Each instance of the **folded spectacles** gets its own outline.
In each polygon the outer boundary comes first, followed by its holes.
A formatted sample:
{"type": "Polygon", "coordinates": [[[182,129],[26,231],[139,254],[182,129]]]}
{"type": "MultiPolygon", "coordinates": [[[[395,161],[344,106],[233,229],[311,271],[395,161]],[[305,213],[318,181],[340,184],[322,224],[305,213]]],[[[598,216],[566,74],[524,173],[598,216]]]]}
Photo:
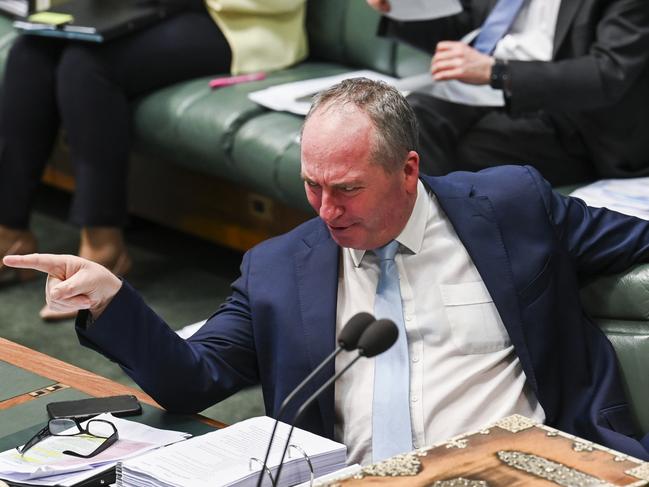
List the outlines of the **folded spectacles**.
{"type": "Polygon", "coordinates": [[[86,435],[104,440],[96,449],[89,453],[85,454],[69,450],[63,450],[63,454],[84,458],[90,458],[105,450],[117,441],[118,437],[118,431],[114,424],[106,420],[94,419],[87,421],[85,427],[76,419],[72,418],[58,418],[49,420],[47,425],[39,431],[26,443],[21,447],[16,447],[17,451],[22,455],[31,448],[48,437],[53,436],[61,436],[66,437],[86,435]]]}

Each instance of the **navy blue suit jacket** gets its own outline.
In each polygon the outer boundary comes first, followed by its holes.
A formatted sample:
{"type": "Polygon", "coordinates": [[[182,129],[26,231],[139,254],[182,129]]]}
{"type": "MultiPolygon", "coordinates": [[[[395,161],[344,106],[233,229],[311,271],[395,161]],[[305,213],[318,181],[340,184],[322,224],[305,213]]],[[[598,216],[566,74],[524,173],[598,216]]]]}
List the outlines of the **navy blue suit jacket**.
{"type": "MultiPolygon", "coordinates": [[[[457,173],[437,178],[421,177],[435,195],[477,267],[504,322],[528,380],[547,416],[546,424],[647,460],[649,441],[642,439],[630,413],[620,381],[615,353],[609,341],[584,313],[579,298],[579,282],[600,274],[617,272],[649,257],[649,222],[584,205],[580,200],[560,196],[531,168],[510,166],[489,169],[478,173],[457,173]]],[[[84,330],[82,318],[77,322],[81,341],[116,361],[147,392],[170,411],[197,412],[245,387],[260,382],[268,415],[275,415],[282,401],[303,377],[334,349],[339,250],[323,223],[317,217],[284,235],[262,243],[244,255],[240,276],[233,284],[232,294],[199,332],[186,342],[175,335],[126,282],[97,322],[84,330]]],[[[329,390],[306,415],[302,427],[332,438],[334,415],[334,390],[329,390]]],[[[333,365],[324,374],[333,374],[333,365]]]]}

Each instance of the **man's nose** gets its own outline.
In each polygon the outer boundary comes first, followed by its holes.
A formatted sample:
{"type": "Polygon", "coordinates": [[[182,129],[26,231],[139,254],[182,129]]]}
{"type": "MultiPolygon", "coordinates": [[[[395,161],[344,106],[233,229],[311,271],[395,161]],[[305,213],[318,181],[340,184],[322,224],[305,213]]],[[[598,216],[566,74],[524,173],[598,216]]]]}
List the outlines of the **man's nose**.
{"type": "Polygon", "coordinates": [[[320,218],[326,222],[331,222],[340,217],[343,213],[343,208],[339,205],[337,205],[335,201],[331,196],[323,194],[320,208],[319,212],[320,218]]]}

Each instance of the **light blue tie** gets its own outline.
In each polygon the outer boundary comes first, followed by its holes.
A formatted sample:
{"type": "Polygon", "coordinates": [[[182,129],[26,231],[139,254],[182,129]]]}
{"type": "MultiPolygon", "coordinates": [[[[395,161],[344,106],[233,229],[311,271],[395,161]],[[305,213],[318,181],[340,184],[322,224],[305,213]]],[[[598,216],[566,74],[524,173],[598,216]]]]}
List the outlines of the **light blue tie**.
{"type": "Polygon", "coordinates": [[[399,333],[396,343],[387,351],[377,356],[375,360],[374,387],[372,422],[372,439],[373,461],[376,462],[400,453],[412,451],[412,437],[409,399],[410,379],[408,350],[401,298],[398,269],[394,259],[400,243],[392,241],[385,246],[374,250],[380,261],[380,274],[377,289],[374,309],[377,319],[387,318],[393,320],[397,326],[399,333]]]}
{"type": "Polygon", "coordinates": [[[482,27],[481,30],[473,44],[473,47],[480,52],[491,55],[495,49],[497,44],[504,35],[509,31],[525,0],[499,0],[496,5],[487,18],[482,27]]]}

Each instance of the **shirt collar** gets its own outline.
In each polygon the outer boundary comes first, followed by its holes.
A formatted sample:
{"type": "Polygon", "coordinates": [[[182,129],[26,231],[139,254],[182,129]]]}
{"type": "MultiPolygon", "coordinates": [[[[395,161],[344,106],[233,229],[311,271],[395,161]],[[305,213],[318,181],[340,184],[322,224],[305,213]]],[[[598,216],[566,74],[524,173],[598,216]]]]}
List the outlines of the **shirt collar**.
{"type": "MultiPolygon", "coordinates": [[[[418,180],[417,195],[414,207],[408,220],[403,230],[396,238],[399,243],[413,254],[417,254],[421,249],[423,242],[428,214],[426,202],[427,198],[427,192],[421,180],[418,180]]],[[[360,267],[363,258],[367,250],[349,249],[355,267],[360,267]]]]}

